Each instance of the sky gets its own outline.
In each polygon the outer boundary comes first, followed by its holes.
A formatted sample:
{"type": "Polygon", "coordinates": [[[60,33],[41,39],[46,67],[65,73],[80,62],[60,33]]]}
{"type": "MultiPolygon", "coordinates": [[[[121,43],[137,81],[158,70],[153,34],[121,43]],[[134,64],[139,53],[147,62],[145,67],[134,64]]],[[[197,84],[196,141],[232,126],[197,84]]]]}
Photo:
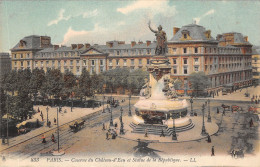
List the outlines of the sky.
{"type": "Polygon", "coordinates": [[[260,45],[260,1],[204,1],[200,0],[186,1],[174,1],[166,0],[148,1],[134,0],[116,1],[111,0],[105,1],[93,1],[88,0],[82,1],[78,0],[74,1],[70,0],[64,1],[60,0],[52,1],[48,0],[30,1],[23,0],[17,1],[10,1],[0,0],[0,52],[9,52],[23,37],[31,35],[46,35],[51,37],[52,44],[56,44],[69,46],[76,43],[105,44],[106,41],[119,40],[129,43],[134,40],[137,41],[155,40],[155,35],[148,29],[148,22],[151,21],[151,25],[153,29],[157,29],[158,25],[162,25],[163,29],[166,33],[169,40],[173,35],[173,27],[181,27],[193,23],[204,26],[206,29],[210,29],[214,38],[219,34],[229,32],[239,32],[248,37],[250,43],[254,45],[260,45]]]}

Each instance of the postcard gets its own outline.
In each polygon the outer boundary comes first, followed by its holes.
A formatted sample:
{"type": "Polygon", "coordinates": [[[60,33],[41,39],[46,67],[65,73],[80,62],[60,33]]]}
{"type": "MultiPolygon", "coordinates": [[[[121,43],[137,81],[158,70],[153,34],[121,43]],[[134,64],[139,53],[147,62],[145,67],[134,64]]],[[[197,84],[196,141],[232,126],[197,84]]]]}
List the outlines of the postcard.
{"type": "Polygon", "coordinates": [[[193,166],[260,166],[259,138],[260,88],[259,84],[260,64],[260,12],[260,1],[240,1],[220,0],[216,1],[192,0],[188,1],[154,0],[107,1],[89,0],[76,1],[62,0],[57,1],[37,0],[10,1],[4,0],[0,2],[1,35],[0,40],[0,100],[0,139],[0,167],[18,166],[16,167],[58,166],[193,166]]]}

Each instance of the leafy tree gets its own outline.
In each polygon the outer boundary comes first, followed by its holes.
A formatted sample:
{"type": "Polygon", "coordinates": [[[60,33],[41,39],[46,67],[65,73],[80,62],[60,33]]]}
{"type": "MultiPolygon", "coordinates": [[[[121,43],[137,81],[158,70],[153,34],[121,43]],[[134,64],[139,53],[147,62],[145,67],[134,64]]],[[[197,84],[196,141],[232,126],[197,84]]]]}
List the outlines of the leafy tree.
{"type": "Polygon", "coordinates": [[[59,97],[61,96],[61,92],[64,84],[63,80],[63,76],[59,69],[49,69],[46,73],[46,77],[45,81],[42,86],[40,91],[42,96],[45,97],[52,96],[59,97]]]}
{"type": "Polygon", "coordinates": [[[34,70],[33,68],[32,75],[32,76],[30,80],[30,93],[33,94],[34,98],[35,101],[36,99],[37,93],[39,92],[42,86],[45,81],[45,74],[43,69],[41,69],[35,68],[34,70]]]}
{"type": "Polygon", "coordinates": [[[149,74],[149,72],[145,71],[144,71],[141,69],[137,69],[130,73],[130,76],[128,78],[128,86],[131,92],[133,92],[138,93],[139,91],[145,83],[145,78],[148,78],[149,74]]]}
{"type": "Polygon", "coordinates": [[[207,76],[206,76],[204,72],[200,71],[201,72],[195,72],[191,74],[190,75],[188,79],[189,82],[191,86],[191,89],[197,92],[197,96],[198,96],[198,92],[201,91],[202,91],[209,86],[209,80],[207,76]]]}
{"type": "Polygon", "coordinates": [[[13,70],[12,71],[4,75],[3,80],[2,78],[2,83],[3,89],[12,93],[13,96],[14,94],[14,93],[17,89],[18,83],[17,85],[18,78],[17,71],[13,70]]]}
{"type": "Polygon", "coordinates": [[[95,73],[91,76],[91,85],[92,89],[91,90],[91,94],[95,95],[94,94],[95,92],[100,93],[104,92],[103,91],[103,82],[104,84],[103,80],[103,76],[102,74],[98,75],[95,73]]]}
{"type": "Polygon", "coordinates": [[[71,96],[75,86],[76,86],[76,79],[75,75],[71,72],[70,71],[66,71],[63,76],[64,86],[62,90],[62,93],[63,97],[67,98],[71,96]]]}
{"type": "Polygon", "coordinates": [[[91,79],[90,75],[88,71],[85,70],[87,69],[83,69],[80,78],[79,76],[78,89],[77,87],[75,94],[76,92],[76,96],[80,97],[81,99],[86,96],[92,96],[91,89],[91,79]]]}
{"type": "Polygon", "coordinates": [[[178,79],[177,79],[173,81],[175,91],[176,90],[177,90],[181,89],[182,83],[182,81],[178,79]]]}

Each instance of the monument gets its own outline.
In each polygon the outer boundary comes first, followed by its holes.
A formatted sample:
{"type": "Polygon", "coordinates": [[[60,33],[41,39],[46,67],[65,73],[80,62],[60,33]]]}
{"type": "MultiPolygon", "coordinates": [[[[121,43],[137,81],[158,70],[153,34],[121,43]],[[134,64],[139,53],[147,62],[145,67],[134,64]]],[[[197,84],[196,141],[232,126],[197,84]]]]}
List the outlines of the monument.
{"type": "Polygon", "coordinates": [[[135,115],[133,116],[133,120],[130,124],[133,133],[145,133],[157,135],[161,135],[162,133],[166,136],[172,135],[173,140],[177,140],[176,132],[180,132],[192,129],[194,125],[191,120],[188,116],[188,104],[186,100],[179,100],[174,88],[174,84],[171,82],[170,75],[171,68],[169,60],[166,56],[167,48],[167,40],[166,33],[162,29],[161,24],[158,28],[158,31],[152,29],[149,21],[148,25],[151,31],[155,33],[157,44],[155,54],[150,60],[150,62],[147,68],[150,74],[150,78],[147,82],[142,88],[140,92],[140,98],[138,102],[134,105],[135,109],[135,115]]]}

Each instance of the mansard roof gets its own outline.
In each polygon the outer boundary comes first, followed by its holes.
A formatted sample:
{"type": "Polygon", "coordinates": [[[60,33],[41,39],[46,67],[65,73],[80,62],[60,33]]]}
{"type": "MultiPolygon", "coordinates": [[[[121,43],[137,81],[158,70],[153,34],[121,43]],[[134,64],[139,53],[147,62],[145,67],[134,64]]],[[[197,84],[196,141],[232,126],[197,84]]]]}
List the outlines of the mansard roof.
{"type": "Polygon", "coordinates": [[[186,25],[180,28],[178,32],[174,35],[172,39],[167,42],[177,42],[200,41],[208,41],[217,42],[210,34],[210,36],[208,39],[205,34],[206,30],[204,27],[196,24],[188,24],[190,25],[186,25]],[[184,32],[187,32],[191,38],[192,39],[187,40],[183,40],[181,39],[183,35],[184,32]]]}

